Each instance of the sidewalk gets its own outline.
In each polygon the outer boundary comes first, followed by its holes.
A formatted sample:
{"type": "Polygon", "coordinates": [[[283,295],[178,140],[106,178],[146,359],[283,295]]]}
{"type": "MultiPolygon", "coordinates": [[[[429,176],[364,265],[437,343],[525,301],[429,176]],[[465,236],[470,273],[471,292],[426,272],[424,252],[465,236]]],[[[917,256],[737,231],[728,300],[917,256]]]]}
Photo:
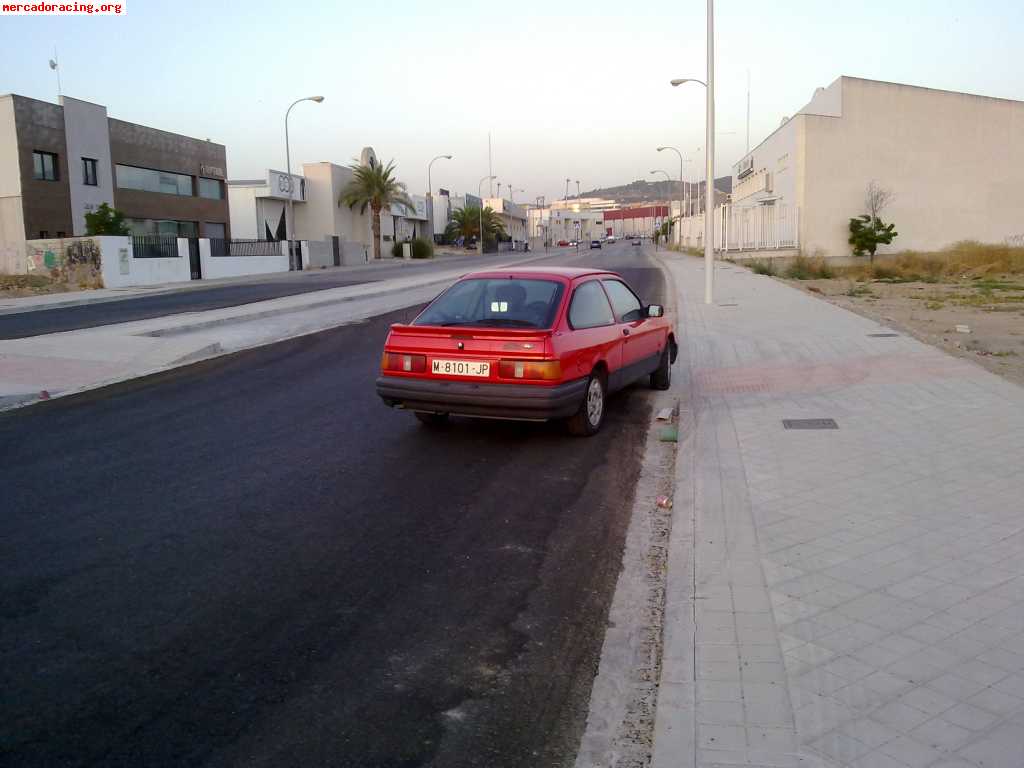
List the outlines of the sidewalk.
{"type": "MultiPolygon", "coordinates": [[[[472,260],[453,259],[447,269],[436,269],[368,283],[321,290],[202,312],[189,312],[150,319],[18,339],[0,340],[0,410],[38,401],[44,391],[48,397],[75,393],[146,375],[211,357],[304,335],[427,302],[449,284],[476,266],[472,260]]],[[[497,262],[489,262],[487,268],[518,265],[548,258],[544,253],[524,256],[520,254],[497,262]]]]}
{"type": "Polygon", "coordinates": [[[689,382],[680,422],[694,426],[681,435],[669,562],[662,672],[656,717],[653,768],[732,765],[904,768],[935,767],[1020,768],[1024,761],[1024,389],[906,336],[873,336],[889,329],[735,265],[717,265],[715,305],[704,306],[702,261],[663,253],[681,295],[679,376],[689,382]],[[830,419],[839,429],[783,429],[782,419],[830,419]]]}

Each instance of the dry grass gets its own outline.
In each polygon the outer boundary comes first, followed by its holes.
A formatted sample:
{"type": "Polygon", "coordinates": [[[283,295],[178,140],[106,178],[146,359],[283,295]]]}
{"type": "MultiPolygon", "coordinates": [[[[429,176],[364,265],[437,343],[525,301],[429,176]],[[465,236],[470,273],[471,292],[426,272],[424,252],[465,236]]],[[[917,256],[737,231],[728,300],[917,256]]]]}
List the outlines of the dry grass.
{"type": "Polygon", "coordinates": [[[835,268],[836,275],[858,280],[873,280],[895,282],[938,282],[950,279],[978,279],[991,275],[1024,274],[1024,247],[963,241],[937,252],[923,252],[907,251],[889,256],[876,257],[875,263],[835,268]]]}
{"type": "Polygon", "coordinates": [[[42,275],[16,275],[0,274],[0,290],[18,290],[47,288],[54,282],[50,277],[42,275]]]}

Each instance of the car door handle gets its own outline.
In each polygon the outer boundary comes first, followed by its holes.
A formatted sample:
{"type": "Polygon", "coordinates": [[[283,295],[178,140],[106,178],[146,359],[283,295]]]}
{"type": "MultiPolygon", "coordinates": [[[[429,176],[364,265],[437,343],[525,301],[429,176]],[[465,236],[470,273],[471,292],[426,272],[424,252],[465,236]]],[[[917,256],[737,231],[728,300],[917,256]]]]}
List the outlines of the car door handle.
{"type": "Polygon", "coordinates": [[[623,327],[622,332],[624,336],[629,336],[630,334],[630,329],[628,328],[624,328],[623,327]]]}

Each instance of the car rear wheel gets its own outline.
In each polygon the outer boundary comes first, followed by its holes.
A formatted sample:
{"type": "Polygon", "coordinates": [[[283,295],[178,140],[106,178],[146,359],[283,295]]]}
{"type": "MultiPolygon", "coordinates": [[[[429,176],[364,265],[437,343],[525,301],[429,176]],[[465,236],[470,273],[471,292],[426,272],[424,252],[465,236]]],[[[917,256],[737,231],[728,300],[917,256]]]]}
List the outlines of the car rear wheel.
{"type": "Polygon", "coordinates": [[[441,413],[417,412],[413,414],[423,425],[433,428],[438,428],[446,426],[449,421],[449,415],[441,413]]]}
{"type": "Polygon", "coordinates": [[[605,410],[606,390],[603,378],[596,372],[591,374],[587,384],[585,396],[578,412],[567,420],[567,426],[570,433],[577,436],[592,436],[599,431],[603,422],[605,410]]]}
{"type": "Polygon", "coordinates": [[[662,354],[658,368],[650,375],[650,385],[653,389],[660,390],[669,390],[671,383],[671,357],[670,344],[667,344],[662,354]]]}

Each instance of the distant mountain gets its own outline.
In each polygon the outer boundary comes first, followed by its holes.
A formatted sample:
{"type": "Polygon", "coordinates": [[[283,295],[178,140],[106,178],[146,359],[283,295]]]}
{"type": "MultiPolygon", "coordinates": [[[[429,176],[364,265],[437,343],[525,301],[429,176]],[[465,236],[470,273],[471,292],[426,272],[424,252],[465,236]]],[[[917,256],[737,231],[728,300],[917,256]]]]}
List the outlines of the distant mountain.
{"type": "MultiPolygon", "coordinates": [[[[678,181],[649,181],[641,179],[624,185],[593,189],[589,191],[582,192],[582,197],[595,197],[613,199],[622,204],[629,204],[677,199],[679,195],[679,186],[678,181]]],[[[731,192],[732,182],[732,176],[718,177],[715,184],[716,189],[723,192],[731,192]]],[[[703,181],[699,184],[687,185],[693,188],[687,191],[692,194],[703,194],[703,181]]]]}

